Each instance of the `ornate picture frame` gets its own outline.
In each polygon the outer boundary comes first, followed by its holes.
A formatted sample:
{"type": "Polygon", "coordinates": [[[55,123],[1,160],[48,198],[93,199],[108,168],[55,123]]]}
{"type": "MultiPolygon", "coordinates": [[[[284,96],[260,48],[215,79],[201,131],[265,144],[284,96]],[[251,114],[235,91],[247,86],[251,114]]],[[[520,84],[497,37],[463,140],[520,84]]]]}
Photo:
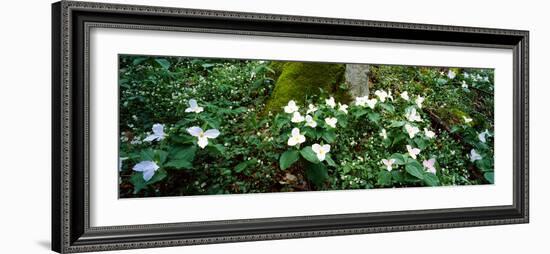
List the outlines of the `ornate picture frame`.
{"type": "Polygon", "coordinates": [[[189,245],[244,241],[251,241],[356,234],[524,223],[529,220],[529,32],[513,30],[340,19],[187,9],[65,1],[52,4],[52,221],[52,250],[64,253],[189,245]],[[89,172],[90,155],[89,138],[90,118],[89,81],[90,28],[110,28],[161,31],[211,33],[356,41],[411,44],[434,46],[453,46],[508,49],[513,51],[513,101],[508,102],[513,109],[513,136],[503,138],[513,139],[513,205],[358,213],[229,220],[94,227],[90,225],[90,182],[89,172]]]}

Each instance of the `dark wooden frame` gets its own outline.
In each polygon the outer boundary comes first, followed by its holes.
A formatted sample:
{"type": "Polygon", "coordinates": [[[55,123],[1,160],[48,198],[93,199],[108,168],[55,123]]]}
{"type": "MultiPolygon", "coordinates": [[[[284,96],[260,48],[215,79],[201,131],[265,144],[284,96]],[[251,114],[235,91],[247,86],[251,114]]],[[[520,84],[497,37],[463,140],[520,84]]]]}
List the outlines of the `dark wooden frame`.
{"type": "Polygon", "coordinates": [[[52,11],[52,250],[63,253],[227,242],[265,240],[398,231],[520,223],[528,223],[528,153],[529,149],[528,124],[528,70],[528,31],[386,22],[217,11],[63,1],[52,4],[52,11]],[[454,45],[474,47],[504,48],[513,50],[513,113],[513,134],[514,154],[513,161],[514,181],[513,206],[470,207],[446,209],[311,216],[186,223],[99,227],[89,227],[88,158],[88,46],[87,34],[91,27],[183,31],[332,39],[391,42],[433,45],[454,45]]]}

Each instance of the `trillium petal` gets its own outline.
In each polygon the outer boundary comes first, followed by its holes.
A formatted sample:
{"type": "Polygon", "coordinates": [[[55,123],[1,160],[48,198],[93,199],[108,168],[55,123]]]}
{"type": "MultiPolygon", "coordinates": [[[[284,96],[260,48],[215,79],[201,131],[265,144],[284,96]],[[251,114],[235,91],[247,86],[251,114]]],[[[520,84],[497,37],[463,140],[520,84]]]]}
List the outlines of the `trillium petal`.
{"type": "Polygon", "coordinates": [[[154,176],[155,172],[154,170],[150,170],[146,171],[143,171],[143,179],[146,181],[148,181],[154,176]]]}
{"type": "Polygon", "coordinates": [[[142,161],[134,166],[133,169],[135,171],[141,172],[148,171],[156,171],[159,167],[155,162],[151,161],[142,161]]]}
{"type": "Polygon", "coordinates": [[[162,124],[160,124],[156,123],[158,124],[154,124],[152,128],[153,133],[159,135],[163,135],[164,133],[163,128],[164,130],[164,125],[162,124]]]}
{"type": "Polygon", "coordinates": [[[157,138],[159,138],[158,135],[154,134],[152,134],[148,136],[143,140],[149,142],[159,139],[157,138]]]}
{"type": "Polygon", "coordinates": [[[190,107],[190,108],[194,108],[198,107],[197,101],[194,99],[190,99],[188,102],[188,103],[190,107]]]}
{"type": "Polygon", "coordinates": [[[330,145],[328,144],[326,144],[321,147],[324,152],[325,150],[325,153],[329,153],[330,151],[330,145]]]}
{"type": "Polygon", "coordinates": [[[204,132],[204,136],[208,138],[215,138],[219,136],[220,134],[219,130],[215,129],[210,129],[204,132]]]}
{"type": "Polygon", "coordinates": [[[203,131],[200,127],[196,126],[194,126],[187,129],[187,130],[189,134],[193,136],[198,137],[203,131]]]}
{"type": "Polygon", "coordinates": [[[320,151],[321,147],[319,144],[313,144],[312,146],[312,150],[316,153],[318,153],[320,151]]]}
{"type": "Polygon", "coordinates": [[[297,128],[293,128],[291,132],[291,135],[294,136],[300,135],[300,130],[297,128]]]}
{"type": "Polygon", "coordinates": [[[206,137],[199,137],[198,140],[197,145],[198,143],[199,147],[204,148],[208,145],[208,138],[206,137]]]}

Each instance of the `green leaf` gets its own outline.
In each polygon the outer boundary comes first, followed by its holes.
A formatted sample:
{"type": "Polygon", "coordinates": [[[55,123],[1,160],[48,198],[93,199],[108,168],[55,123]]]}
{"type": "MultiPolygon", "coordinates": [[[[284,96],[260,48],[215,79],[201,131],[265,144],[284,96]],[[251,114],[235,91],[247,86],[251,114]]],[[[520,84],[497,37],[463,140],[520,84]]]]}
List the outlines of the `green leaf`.
{"type": "Polygon", "coordinates": [[[207,144],[209,145],[205,148],[209,149],[207,150],[215,154],[220,155],[224,154],[225,150],[225,147],[223,145],[219,144],[207,144]]]}
{"type": "Polygon", "coordinates": [[[169,69],[170,65],[170,62],[166,59],[155,59],[155,60],[161,67],[165,69],[169,69]]]}
{"type": "Polygon", "coordinates": [[[141,161],[154,161],[155,154],[153,150],[154,149],[148,148],[150,149],[142,150],[140,153],[140,157],[141,161]]]}
{"type": "Polygon", "coordinates": [[[310,182],[311,181],[315,186],[320,187],[322,187],[328,178],[328,173],[327,169],[325,165],[321,163],[316,164],[310,163],[309,162],[306,171],[306,176],[310,182]]]}
{"type": "Polygon", "coordinates": [[[170,161],[163,166],[168,167],[169,167],[177,169],[191,169],[193,168],[193,164],[189,160],[183,159],[176,159],[170,161]]]}
{"type": "Polygon", "coordinates": [[[157,170],[153,176],[148,182],[147,180],[147,185],[153,184],[162,180],[167,177],[167,172],[162,168],[161,168],[157,170]]]}
{"type": "Polygon", "coordinates": [[[305,146],[300,152],[303,158],[311,162],[316,164],[320,162],[318,158],[317,157],[316,153],[312,150],[311,146],[305,146]]]}
{"type": "Polygon", "coordinates": [[[134,64],[132,65],[138,65],[147,60],[149,58],[145,57],[138,57],[134,59],[132,63],[134,64]]]}
{"type": "Polygon", "coordinates": [[[334,131],[325,131],[324,133],[323,131],[322,137],[325,141],[329,143],[333,143],[335,141],[336,137],[336,135],[334,131]]]}
{"type": "Polygon", "coordinates": [[[425,184],[429,186],[438,186],[439,184],[439,177],[438,179],[437,175],[431,173],[425,172],[423,179],[425,184]]]}
{"type": "Polygon", "coordinates": [[[394,159],[395,160],[395,164],[400,165],[404,165],[406,161],[404,156],[402,154],[398,153],[395,153],[390,156],[390,159],[394,159]]]}
{"type": "Polygon", "coordinates": [[[281,169],[284,170],[288,168],[299,159],[299,154],[301,153],[297,150],[288,150],[281,155],[279,160],[280,166],[281,169]]]}
{"type": "Polygon", "coordinates": [[[368,119],[373,122],[377,123],[378,122],[380,118],[380,114],[372,112],[368,114],[368,119]]]}
{"type": "Polygon", "coordinates": [[[235,172],[239,173],[241,172],[250,166],[256,164],[257,162],[256,158],[239,163],[236,167],[235,165],[235,172]]]}
{"type": "Polygon", "coordinates": [[[391,185],[392,181],[392,173],[384,169],[383,169],[381,170],[380,170],[377,176],[377,183],[382,186],[386,186],[391,185]]]}
{"type": "Polygon", "coordinates": [[[417,178],[422,179],[424,178],[424,170],[422,169],[422,165],[417,161],[416,160],[412,160],[407,164],[405,165],[405,169],[408,173],[417,178]]]}
{"type": "Polygon", "coordinates": [[[388,128],[390,128],[401,127],[405,125],[407,123],[404,121],[392,121],[388,128]]]}
{"type": "Polygon", "coordinates": [[[327,160],[328,165],[335,167],[337,166],[337,165],[331,157],[330,154],[327,154],[325,158],[326,162],[327,160]]]}
{"type": "Polygon", "coordinates": [[[415,138],[414,141],[418,148],[422,150],[424,150],[427,146],[428,145],[426,141],[424,139],[420,138],[415,138]]]}
{"type": "Polygon", "coordinates": [[[392,145],[395,145],[402,141],[406,139],[408,137],[405,134],[401,133],[400,133],[396,135],[393,140],[392,145]]]}
{"type": "Polygon", "coordinates": [[[363,108],[359,108],[359,109],[355,111],[354,110],[352,114],[357,118],[358,118],[368,113],[368,110],[363,108]]]}
{"type": "Polygon", "coordinates": [[[130,182],[134,187],[133,195],[139,193],[142,189],[146,187],[147,184],[143,178],[143,174],[140,172],[138,173],[133,173],[131,177],[130,178],[130,182]]]}
{"type": "Polygon", "coordinates": [[[194,161],[195,155],[196,155],[197,147],[193,145],[194,146],[181,147],[183,148],[177,148],[173,150],[173,155],[170,156],[174,158],[172,159],[181,160],[186,160],[190,162],[194,161]]]}
{"type": "Polygon", "coordinates": [[[160,163],[158,164],[163,164],[166,160],[168,156],[168,152],[160,150],[156,150],[155,153],[155,159],[160,163]]]}
{"type": "Polygon", "coordinates": [[[485,174],[484,172],[484,177],[489,183],[494,184],[494,172],[486,172],[485,174]]]}
{"type": "Polygon", "coordinates": [[[385,110],[391,113],[393,113],[395,110],[393,106],[393,105],[388,104],[384,103],[380,103],[379,105],[385,110]]]}

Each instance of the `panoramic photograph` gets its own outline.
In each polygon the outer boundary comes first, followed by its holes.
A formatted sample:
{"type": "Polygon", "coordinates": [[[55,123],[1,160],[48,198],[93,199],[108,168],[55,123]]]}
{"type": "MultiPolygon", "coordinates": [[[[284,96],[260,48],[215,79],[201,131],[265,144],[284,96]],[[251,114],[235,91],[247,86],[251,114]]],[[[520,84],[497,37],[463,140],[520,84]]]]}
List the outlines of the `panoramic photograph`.
{"type": "Polygon", "coordinates": [[[494,69],[430,66],[404,66],[396,65],[209,58],[172,56],[119,55],[118,83],[119,93],[119,198],[155,197],[339,190],[474,185],[494,184],[494,69]]]}

